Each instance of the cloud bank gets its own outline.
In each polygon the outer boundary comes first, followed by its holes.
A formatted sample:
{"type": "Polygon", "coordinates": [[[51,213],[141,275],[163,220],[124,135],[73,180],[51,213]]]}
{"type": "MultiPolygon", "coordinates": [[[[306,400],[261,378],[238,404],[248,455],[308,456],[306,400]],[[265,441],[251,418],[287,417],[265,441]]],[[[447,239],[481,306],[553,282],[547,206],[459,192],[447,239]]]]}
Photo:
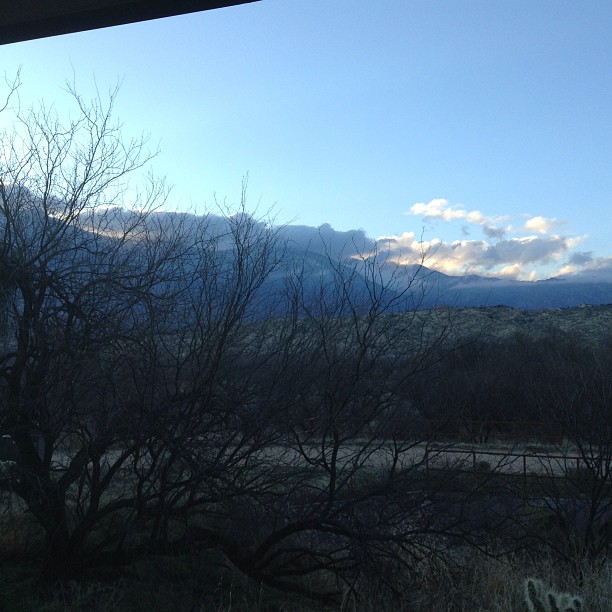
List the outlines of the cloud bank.
{"type": "MultiPolygon", "coordinates": [[[[612,278],[612,257],[595,257],[592,252],[576,250],[588,237],[561,233],[559,229],[567,229],[567,224],[560,220],[537,215],[507,216],[491,216],[475,210],[451,206],[446,199],[434,199],[427,203],[417,203],[411,206],[407,215],[425,220],[437,220],[445,224],[441,229],[451,234],[452,224],[457,224],[456,233],[461,239],[448,239],[407,231],[402,233],[371,238],[361,229],[338,231],[326,223],[316,227],[300,225],[290,225],[280,228],[280,234],[297,256],[305,252],[328,256],[337,261],[368,257],[378,251],[382,256],[382,261],[401,266],[423,264],[427,267],[451,275],[474,275],[521,280],[538,280],[554,276],[570,276],[575,279],[612,278]],[[477,231],[482,236],[472,237],[477,231]]],[[[196,224],[202,218],[191,214],[159,211],[151,216],[154,227],[161,231],[169,231],[175,226],[196,224]]],[[[118,209],[96,211],[91,220],[95,226],[100,215],[107,232],[112,231],[114,221],[125,221],[124,214],[134,214],[118,209]]],[[[206,215],[206,224],[209,231],[221,235],[225,234],[227,220],[221,216],[206,215]]]]}
{"type": "Polygon", "coordinates": [[[562,273],[573,273],[593,263],[590,254],[572,252],[587,238],[583,236],[563,235],[558,229],[566,224],[558,219],[535,215],[524,215],[520,217],[487,215],[478,210],[469,210],[463,207],[454,207],[445,199],[439,198],[426,203],[420,202],[411,206],[407,214],[412,217],[420,217],[422,221],[435,220],[447,223],[460,222],[463,238],[459,240],[436,238],[421,240],[412,232],[380,237],[379,243],[386,245],[393,260],[402,265],[418,262],[422,253],[426,253],[425,265],[451,275],[474,274],[524,280],[534,280],[562,273]],[[469,238],[476,231],[482,233],[482,238],[469,238]]]}
{"type": "Polygon", "coordinates": [[[487,215],[480,211],[451,206],[446,199],[434,199],[427,203],[417,203],[410,207],[408,216],[428,220],[434,219],[443,223],[448,234],[454,224],[460,226],[457,230],[460,239],[449,239],[408,231],[398,234],[370,238],[362,228],[339,232],[326,223],[319,226],[289,225],[282,228],[282,236],[287,239],[295,253],[305,252],[321,254],[336,260],[347,260],[364,257],[378,251],[389,264],[408,266],[421,263],[430,268],[451,275],[474,275],[520,280],[539,280],[553,276],[586,274],[591,279],[595,273],[611,276],[612,258],[595,258],[592,252],[576,250],[588,237],[564,232],[568,227],[564,221],[539,215],[487,215]]]}

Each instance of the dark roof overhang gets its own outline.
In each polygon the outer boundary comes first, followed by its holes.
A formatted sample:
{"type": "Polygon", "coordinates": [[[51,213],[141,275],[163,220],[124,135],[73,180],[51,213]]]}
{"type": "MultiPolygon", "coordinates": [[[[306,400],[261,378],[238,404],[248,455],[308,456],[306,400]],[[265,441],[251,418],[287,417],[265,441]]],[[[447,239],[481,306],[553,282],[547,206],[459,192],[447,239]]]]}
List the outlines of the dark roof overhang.
{"type": "Polygon", "coordinates": [[[27,0],[15,0],[10,2],[3,2],[0,8],[0,44],[4,44],[118,25],[243,4],[259,0],[27,0]]]}

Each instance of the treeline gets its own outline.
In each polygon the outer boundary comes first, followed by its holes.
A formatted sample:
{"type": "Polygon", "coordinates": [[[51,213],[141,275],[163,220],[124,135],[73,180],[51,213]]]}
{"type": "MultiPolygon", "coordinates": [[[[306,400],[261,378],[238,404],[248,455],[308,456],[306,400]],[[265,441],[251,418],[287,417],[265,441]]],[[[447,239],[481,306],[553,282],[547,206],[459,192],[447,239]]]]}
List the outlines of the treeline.
{"type": "Polygon", "coordinates": [[[434,424],[439,423],[442,430],[450,432],[454,426],[457,435],[469,441],[484,441],[488,433],[491,440],[502,438],[518,441],[560,442],[559,436],[572,440],[599,437],[606,438],[609,434],[612,357],[612,336],[594,339],[564,332],[552,325],[532,336],[517,331],[504,336],[483,334],[479,337],[458,339],[453,346],[446,346],[433,367],[418,377],[413,386],[411,398],[420,415],[432,422],[431,431],[436,432],[434,424]]]}

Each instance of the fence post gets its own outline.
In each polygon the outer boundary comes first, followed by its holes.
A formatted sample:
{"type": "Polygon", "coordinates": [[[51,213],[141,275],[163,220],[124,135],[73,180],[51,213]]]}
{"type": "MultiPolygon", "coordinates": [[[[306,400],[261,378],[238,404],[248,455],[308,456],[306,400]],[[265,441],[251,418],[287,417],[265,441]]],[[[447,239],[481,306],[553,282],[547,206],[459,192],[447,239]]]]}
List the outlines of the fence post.
{"type": "Polygon", "coordinates": [[[527,458],[525,454],[523,454],[523,498],[526,498],[527,494],[527,458]]]}

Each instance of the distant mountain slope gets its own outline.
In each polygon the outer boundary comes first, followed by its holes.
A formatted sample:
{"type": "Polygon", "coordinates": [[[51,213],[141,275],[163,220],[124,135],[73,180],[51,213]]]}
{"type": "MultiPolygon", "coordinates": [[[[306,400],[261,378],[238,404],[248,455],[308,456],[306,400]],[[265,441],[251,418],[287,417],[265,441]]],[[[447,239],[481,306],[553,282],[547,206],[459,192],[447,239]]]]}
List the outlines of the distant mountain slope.
{"type": "MultiPolygon", "coordinates": [[[[601,269],[539,281],[520,281],[471,275],[451,276],[422,266],[408,265],[396,269],[391,266],[386,267],[382,275],[383,282],[388,281],[394,272],[397,283],[395,290],[401,293],[409,284],[415,299],[406,303],[421,308],[431,308],[441,305],[461,307],[502,305],[522,309],[566,308],[586,304],[612,304],[612,268],[601,269]]],[[[309,273],[309,282],[314,283],[316,279],[332,279],[330,260],[339,260],[345,268],[357,265],[351,255],[365,253],[374,248],[374,243],[361,232],[337,232],[326,226],[315,228],[300,226],[288,226],[283,229],[282,236],[288,239],[291,244],[288,254],[293,261],[302,260],[309,273]]]]}
{"type": "Polygon", "coordinates": [[[468,338],[477,336],[486,339],[503,339],[519,334],[531,339],[548,336],[552,333],[567,334],[591,342],[600,342],[612,337],[612,305],[589,306],[544,309],[536,310],[524,310],[505,307],[471,307],[454,310],[452,338],[468,338]]]}
{"type": "MultiPolygon", "coordinates": [[[[375,251],[375,243],[360,230],[338,232],[325,225],[318,228],[288,225],[279,229],[278,238],[287,243],[283,265],[276,268],[258,292],[257,304],[252,306],[255,313],[263,313],[272,311],[281,314],[286,308],[283,296],[292,275],[300,274],[304,299],[313,301],[320,297],[322,288],[332,293],[338,280],[350,280],[350,287],[345,285],[354,305],[362,302],[365,306],[373,286],[377,296],[383,295],[389,311],[395,312],[415,309],[430,309],[439,306],[464,307],[501,305],[519,309],[567,308],[587,304],[593,305],[612,304],[612,268],[604,268],[533,282],[484,277],[474,275],[452,276],[422,266],[412,265],[396,267],[392,264],[384,264],[379,273],[364,277],[364,261],[362,256],[375,251]]],[[[199,219],[195,215],[161,212],[150,216],[155,231],[183,223],[187,232],[196,227],[199,219]]],[[[207,231],[214,235],[226,235],[229,221],[221,216],[210,215],[206,219],[207,231]]],[[[99,213],[105,216],[105,224],[122,221],[122,215],[131,213],[118,209],[99,213]]],[[[231,250],[220,243],[219,258],[231,258],[231,250]]],[[[384,262],[384,251],[378,260],[384,262]]],[[[24,211],[34,214],[35,209],[24,211]]],[[[113,241],[109,234],[105,239],[113,241]]]]}
{"type": "Polygon", "coordinates": [[[516,281],[475,276],[453,277],[438,273],[430,277],[438,286],[437,296],[439,302],[452,306],[492,306],[501,305],[523,309],[563,308],[591,304],[612,304],[612,282],[606,280],[592,281],[578,277],[554,278],[542,281],[516,281]]]}
{"type": "MultiPolygon", "coordinates": [[[[612,304],[612,282],[605,280],[598,281],[581,278],[564,277],[532,282],[480,277],[475,275],[463,276],[451,276],[423,267],[409,266],[400,270],[395,281],[389,281],[390,271],[376,284],[379,292],[383,282],[391,282],[385,293],[392,312],[413,309],[428,309],[444,306],[454,307],[507,306],[511,308],[533,310],[574,307],[586,304],[595,305],[612,304]],[[406,296],[398,297],[407,288],[406,296]]],[[[263,287],[262,291],[277,295],[282,291],[289,271],[302,270],[303,295],[315,297],[322,286],[331,291],[338,271],[347,278],[353,273],[351,288],[352,300],[367,299],[367,281],[359,273],[355,275],[354,264],[347,260],[342,263],[334,263],[335,271],[327,257],[319,253],[289,249],[287,253],[287,266],[278,269],[263,287]]]]}

